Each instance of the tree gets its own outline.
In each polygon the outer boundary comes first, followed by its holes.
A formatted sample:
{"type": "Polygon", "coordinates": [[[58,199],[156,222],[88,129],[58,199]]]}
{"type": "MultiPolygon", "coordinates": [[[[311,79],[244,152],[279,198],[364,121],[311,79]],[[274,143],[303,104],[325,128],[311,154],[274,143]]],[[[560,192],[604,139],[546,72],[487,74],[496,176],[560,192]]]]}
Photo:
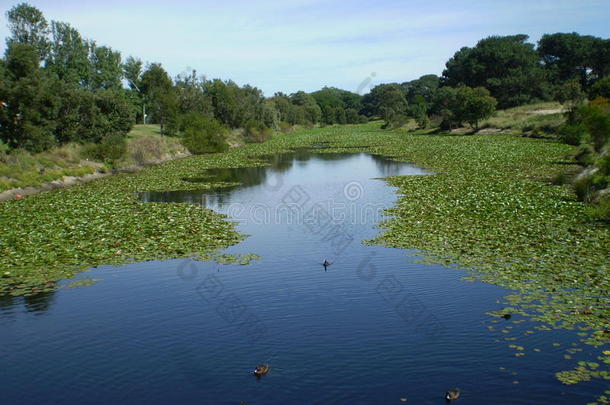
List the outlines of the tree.
{"type": "Polygon", "coordinates": [[[321,108],[322,114],[322,120],[325,124],[330,125],[334,125],[337,121],[335,108],[329,105],[325,105],[321,108]]]}
{"type": "Polygon", "coordinates": [[[346,122],[349,124],[356,124],[360,122],[359,118],[360,118],[357,110],[353,108],[347,108],[346,110],[345,108],[346,122]]]}
{"type": "Polygon", "coordinates": [[[175,84],[178,100],[178,109],[180,114],[196,113],[210,117],[213,117],[213,107],[210,98],[205,92],[204,88],[205,81],[204,77],[197,76],[197,71],[193,70],[190,72],[181,74],[176,77],[175,84]]]}
{"type": "Polygon", "coordinates": [[[606,76],[606,77],[600,80],[593,85],[590,91],[590,98],[593,99],[600,97],[605,98],[610,98],[610,76],[606,76]]]}
{"type": "Polygon", "coordinates": [[[418,95],[414,97],[409,105],[408,113],[416,122],[421,129],[425,128],[429,125],[428,110],[428,104],[423,96],[418,95]]]}
{"type": "Polygon", "coordinates": [[[345,114],[345,109],[341,107],[335,107],[335,114],[336,122],[341,125],[345,125],[347,123],[346,112],[345,114]]]}
{"type": "Polygon", "coordinates": [[[303,91],[296,92],[290,96],[291,103],[299,107],[303,110],[304,120],[311,124],[315,124],[319,122],[322,116],[322,111],[316,100],[312,95],[307,93],[303,91]]]}
{"type": "Polygon", "coordinates": [[[579,109],[578,113],[580,120],[584,125],[591,139],[591,142],[596,152],[601,154],[603,149],[610,139],[610,109],[607,104],[601,103],[598,106],[595,102],[588,105],[584,106],[579,109]]]}
{"type": "Polygon", "coordinates": [[[238,87],[233,83],[226,83],[219,79],[215,79],[205,83],[205,91],[212,104],[214,112],[214,117],[223,124],[234,128],[235,118],[238,109],[236,89],[238,87]]]}
{"type": "Polygon", "coordinates": [[[59,79],[68,83],[78,84],[82,86],[89,86],[91,81],[92,67],[89,58],[89,43],[83,39],[78,31],[66,23],[53,21],[51,25],[52,39],[49,53],[46,62],[46,69],[56,75],[59,79]]]}
{"type": "Polygon", "coordinates": [[[544,35],[539,42],[538,51],[553,83],[560,84],[569,81],[578,81],[582,87],[586,88],[597,79],[602,77],[610,72],[610,41],[591,36],[582,36],[576,33],[558,33],[544,35]]]}
{"type": "Polygon", "coordinates": [[[171,135],[174,129],[177,121],[178,107],[177,96],[171,79],[168,74],[159,63],[154,63],[147,66],[146,70],[142,75],[140,89],[150,103],[152,112],[153,121],[159,123],[162,134],[171,135]]]}
{"type": "Polygon", "coordinates": [[[467,122],[473,129],[478,130],[480,121],[489,118],[495,111],[497,102],[494,98],[490,96],[490,92],[486,89],[482,87],[472,88],[465,86],[461,86],[456,89],[455,101],[452,107],[452,111],[458,122],[467,122]]]}
{"type": "Polygon", "coordinates": [[[370,92],[363,96],[362,103],[361,113],[369,117],[382,115],[381,107],[382,105],[382,100],[386,97],[388,92],[398,91],[402,94],[402,98],[398,97],[400,101],[406,103],[402,87],[396,83],[390,83],[386,84],[381,84],[374,87],[370,92]]]}
{"type": "Polygon", "coordinates": [[[408,82],[402,83],[401,86],[405,94],[408,103],[412,103],[416,97],[422,97],[426,103],[431,103],[440,85],[440,77],[433,74],[423,76],[418,79],[408,82]]]}
{"type": "Polygon", "coordinates": [[[381,115],[385,122],[386,127],[392,126],[397,119],[406,114],[408,105],[403,92],[399,85],[390,85],[382,88],[382,90],[378,96],[378,105],[377,109],[381,115]]]}
{"type": "Polygon", "coordinates": [[[575,110],[584,103],[586,98],[586,94],[582,91],[582,87],[579,81],[573,80],[564,83],[557,88],[555,96],[555,100],[568,107],[568,120],[573,122],[574,114],[575,110]]]}
{"type": "Polygon", "coordinates": [[[334,108],[341,107],[342,109],[351,108],[355,109],[359,111],[362,107],[362,97],[361,95],[344,90],[332,87],[326,87],[311,94],[314,98],[322,110],[325,106],[334,108]]]}
{"type": "Polygon", "coordinates": [[[123,65],[123,75],[127,81],[128,85],[131,90],[130,96],[132,99],[134,105],[138,105],[141,109],[141,119],[143,124],[146,124],[146,100],[145,95],[141,89],[142,85],[143,64],[141,60],[133,57],[129,56],[123,65]]]}
{"type": "Polygon", "coordinates": [[[429,109],[429,114],[440,119],[440,128],[446,130],[455,128],[453,127],[461,123],[457,123],[453,112],[457,90],[452,87],[446,86],[438,89],[435,95],[432,103],[429,109]]]}
{"type": "Polygon", "coordinates": [[[94,89],[122,89],[123,69],[121,61],[121,56],[120,52],[114,51],[109,47],[103,46],[97,46],[93,41],[90,46],[91,54],[91,65],[92,69],[91,86],[94,89]]]}
{"type": "Polygon", "coordinates": [[[209,117],[205,117],[195,113],[191,113],[184,116],[181,121],[180,130],[183,137],[183,143],[191,153],[198,154],[220,152],[226,151],[228,148],[225,138],[226,129],[216,120],[209,117]]]}
{"type": "Polygon", "coordinates": [[[62,101],[58,116],[56,131],[56,138],[59,143],[76,142],[94,142],[100,140],[103,135],[99,130],[101,126],[101,115],[100,110],[96,103],[95,97],[92,92],[72,83],[63,83],[59,95],[62,101]]]}
{"type": "Polygon", "coordinates": [[[506,37],[495,36],[489,37],[478,42],[474,48],[463,48],[454,55],[447,63],[443,75],[443,80],[446,85],[455,86],[462,84],[471,87],[484,87],[490,90],[491,94],[497,99],[500,107],[506,108],[527,103],[537,99],[548,99],[548,87],[545,73],[540,66],[538,53],[534,50],[534,45],[526,42],[529,36],[525,35],[504,36],[506,37]]]}
{"type": "Polygon", "coordinates": [[[258,122],[262,121],[264,98],[262,91],[255,87],[249,85],[245,85],[241,88],[231,81],[229,81],[229,86],[233,87],[236,95],[237,107],[231,126],[235,128],[244,127],[246,123],[253,120],[258,122]]]}
{"type": "Polygon", "coordinates": [[[7,46],[14,42],[32,45],[36,49],[38,61],[42,61],[45,58],[49,50],[49,40],[48,42],[49,29],[48,24],[42,12],[36,8],[26,3],[20,3],[10,9],[7,13],[8,24],[11,36],[7,38],[7,46]]]}
{"type": "Polygon", "coordinates": [[[48,149],[57,144],[54,135],[61,100],[58,96],[59,90],[57,81],[42,74],[39,68],[39,54],[35,46],[26,43],[12,42],[7,49],[6,66],[6,79],[2,97],[6,104],[0,117],[0,138],[5,143],[14,148],[21,147],[33,152],[40,152],[48,149]]]}

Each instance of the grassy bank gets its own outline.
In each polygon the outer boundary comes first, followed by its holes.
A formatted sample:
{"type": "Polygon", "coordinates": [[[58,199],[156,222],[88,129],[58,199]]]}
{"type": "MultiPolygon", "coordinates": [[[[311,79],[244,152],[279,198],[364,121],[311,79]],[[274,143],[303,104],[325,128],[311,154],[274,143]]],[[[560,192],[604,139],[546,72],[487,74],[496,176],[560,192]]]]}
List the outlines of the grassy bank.
{"type": "Polygon", "coordinates": [[[484,129],[488,128],[504,130],[514,134],[528,134],[537,135],[547,133],[554,133],[565,121],[564,111],[565,107],[556,102],[545,102],[543,103],[531,104],[498,111],[490,118],[482,123],[481,127],[484,129]]]}
{"type": "MultiPolygon", "coordinates": [[[[414,163],[435,172],[434,176],[397,177],[389,180],[402,193],[397,206],[390,211],[395,217],[383,224],[385,230],[373,243],[408,249],[418,249],[431,262],[475,269],[485,281],[513,289],[520,293],[507,298],[505,313],[528,315],[553,327],[580,329],[588,343],[602,345],[610,339],[610,269],[609,265],[610,227],[591,220],[585,204],[577,202],[570,188],[551,184],[550,179],[571,166],[572,147],[554,141],[505,135],[450,136],[432,135],[402,130],[382,131],[377,122],[358,126],[329,127],[278,135],[265,144],[249,144],[222,154],[188,157],[149,167],[138,173],[121,174],[64,190],[59,190],[0,204],[0,275],[0,292],[17,295],[52,288],[54,281],[70,276],[87,267],[100,264],[201,255],[238,242],[242,238],[221,215],[188,204],[145,204],[137,202],[136,191],[191,189],[213,186],[187,181],[209,168],[263,165],[262,156],[292,148],[325,142],[332,147],[324,152],[367,151],[414,163]]],[[[560,377],[566,384],[593,377],[610,378],[596,366],[580,365],[560,377]]],[[[600,354],[599,362],[610,363],[610,356],[600,354]]]]}
{"type": "Polygon", "coordinates": [[[59,180],[66,176],[79,177],[98,172],[142,166],[158,162],[187,151],[177,139],[160,136],[159,125],[136,125],[128,135],[125,154],[110,166],[108,162],[95,161],[89,154],[91,145],[69,144],[41,153],[33,154],[23,150],[8,151],[0,149],[0,192],[15,188],[38,187],[44,184],[59,180]]]}

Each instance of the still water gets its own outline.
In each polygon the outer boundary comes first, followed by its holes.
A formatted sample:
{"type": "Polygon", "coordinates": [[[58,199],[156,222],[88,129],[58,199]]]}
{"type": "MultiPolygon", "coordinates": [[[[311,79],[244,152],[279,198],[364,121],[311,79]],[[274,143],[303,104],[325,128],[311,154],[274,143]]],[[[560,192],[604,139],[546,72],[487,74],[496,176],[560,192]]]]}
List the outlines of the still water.
{"type": "MultiPolygon", "coordinates": [[[[262,258],[249,265],[198,262],[186,259],[137,263],[118,267],[102,266],[78,277],[100,279],[94,286],[71,289],[65,288],[41,298],[0,300],[0,404],[329,404],[399,404],[402,398],[413,404],[444,404],[444,391],[458,386],[463,392],[458,404],[574,404],[591,402],[603,390],[600,381],[565,388],[555,379],[554,373],[574,366],[562,356],[576,339],[573,333],[558,331],[531,333],[536,326],[515,316],[508,320],[491,318],[484,313],[502,308],[498,301],[511,291],[487,284],[463,281],[466,271],[418,263],[414,252],[361,244],[381,232],[375,225],[383,219],[382,210],[396,204],[396,192],[379,178],[397,175],[428,175],[416,167],[367,154],[331,154],[302,150],[269,158],[270,167],[216,170],[193,174],[191,181],[241,182],[240,186],[203,191],[142,193],[138,198],[151,203],[178,202],[197,204],[229,215],[249,237],[225,252],[233,254],[258,254],[262,258]],[[259,380],[250,374],[254,367],[262,362],[270,364],[271,372],[259,380]],[[523,345],[525,356],[517,358],[510,344],[523,345]],[[324,259],[333,265],[322,266],[324,259]]],[[[579,359],[592,360],[585,347],[579,359]]]]}

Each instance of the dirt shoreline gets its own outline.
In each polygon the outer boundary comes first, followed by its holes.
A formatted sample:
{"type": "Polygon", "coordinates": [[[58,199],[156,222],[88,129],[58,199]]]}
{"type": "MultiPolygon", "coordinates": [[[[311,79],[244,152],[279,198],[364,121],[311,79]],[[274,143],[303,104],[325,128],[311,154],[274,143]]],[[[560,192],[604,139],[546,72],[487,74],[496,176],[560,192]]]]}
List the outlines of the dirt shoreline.
{"type": "Polygon", "coordinates": [[[188,153],[179,153],[163,159],[140,166],[133,166],[108,172],[97,172],[78,177],[72,176],[65,176],[61,178],[39,186],[35,186],[11,189],[0,192],[0,201],[5,201],[49,191],[60,188],[66,188],[74,185],[87,183],[94,180],[107,177],[115,174],[127,172],[137,172],[149,166],[163,163],[168,161],[186,157],[191,155],[188,153]]]}

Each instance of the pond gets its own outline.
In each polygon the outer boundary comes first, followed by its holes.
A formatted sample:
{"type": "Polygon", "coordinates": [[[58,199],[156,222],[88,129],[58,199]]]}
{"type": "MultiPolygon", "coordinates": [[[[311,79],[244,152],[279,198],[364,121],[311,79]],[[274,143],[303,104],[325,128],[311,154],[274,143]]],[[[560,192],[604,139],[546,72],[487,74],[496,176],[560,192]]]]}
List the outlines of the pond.
{"type": "MultiPolygon", "coordinates": [[[[441,404],[446,389],[461,388],[460,404],[570,404],[591,402],[602,389],[601,381],[563,387],[553,373],[573,366],[562,355],[577,340],[571,331],[533,332],[535,324],[518,318],[498,319],[485,314],[503,307],[499,302],[509,291],[492,285],[462,280],[467,271],[419,263],[415,252],[362,244],[382,231],[374,225],[383,220],[383,209],[395,205],[398,195],[380,178],[398,175],[428,175],[424,170],[371,154],[318,153],[311,149],[269,157],[270,167],[213,170],[193,174],[191,182],[240,182],[239,186],[193,191],[145,192],[138,198],[151,203],[178,202],[196,204],[227,214],[249,238],[223,253],[261,256],[247,266],[182,259],[136,263],[118,267],[103,266],[79,275],[84,282],[99,279],[93,286],[66,288],[42,297],[0,300],[0,384],[3,404],[157,404],[180,403],[223,404],[390,404],[394,403],[441,404]],[[260,363],[270,364],[269,374],[257,380],[250,372],[260,363]]],[[[586,347],[579,355],[586,359],[586,347]]]]}

